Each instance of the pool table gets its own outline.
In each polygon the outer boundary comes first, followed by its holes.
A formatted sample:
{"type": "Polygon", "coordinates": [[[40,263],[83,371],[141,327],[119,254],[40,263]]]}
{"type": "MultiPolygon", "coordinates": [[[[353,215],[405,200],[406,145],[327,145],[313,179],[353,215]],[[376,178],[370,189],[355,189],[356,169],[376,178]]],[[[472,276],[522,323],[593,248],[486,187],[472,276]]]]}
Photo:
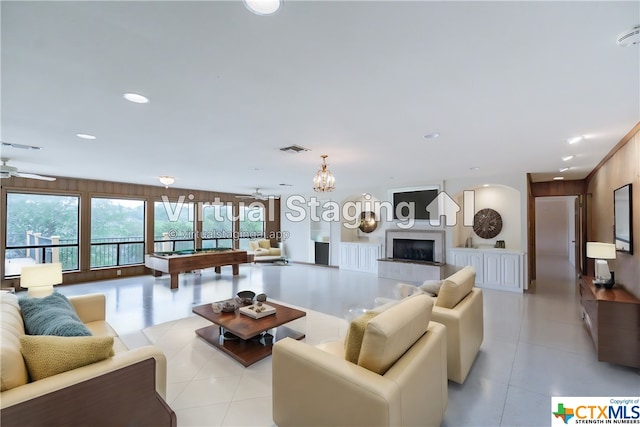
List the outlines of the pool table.
{"type": "Polygon", "coordinates": [[[170,289],[178,289],[178,275],[183,272],[200,269],[215,267],[215,271],[219,274],[221,271],[221,266],[230,265],[232,266],[233,275],[239,275],[239,264],[248,263],[247,252],[243,250],[231,250],[203,251],[190,251],[171,253],[154,253],[145,255],[145,266],[152,270],[153,275],[157,277],[165,273],[170,274],[170,289]]]}

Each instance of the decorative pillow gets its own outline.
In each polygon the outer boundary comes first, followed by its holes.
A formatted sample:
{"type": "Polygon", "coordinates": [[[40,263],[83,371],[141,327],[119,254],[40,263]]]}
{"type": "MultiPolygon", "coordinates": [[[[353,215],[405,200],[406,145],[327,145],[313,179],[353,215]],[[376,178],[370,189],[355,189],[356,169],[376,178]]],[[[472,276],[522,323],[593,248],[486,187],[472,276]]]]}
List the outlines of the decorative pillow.
{"type": "Polygon", "coordinates": [[[402,283],[397,283],[394,290],[394,294],[398,299],[402,299],[422,292],[419,288],[413,285],[402,283]]]}
{"type": "Polygon", "coordinates": [[[423,284],[418,288],[420,289],[424,292],[433,296],[437,296],[440,290],[440,288],[443,282],[442,280],[427,280],[423,282],[423,284]]]}
{"type": "Polygon", "coordinates": [[[270,249],[271,245],[270,246],[270,241],[266,239],[262,239],[258,241],[258,243],[259,247],[265,249],[270,249]]]}
{"type": "Polygon", "coordinates": [[[89,336],[93,335],[78,317],[72,304],[64,295],[56,292],[43,298],[25,298],[19,299],[19,302],[25,326],[25,330],[28,335],[46,335],[69,336],[89,336]]]}
{"type": "Polygon", "coordinates": [[[20,338],[21,351],[26,363],[31,380],[35,381],[103,360],[113,355],[113,337],[84,337],[36,336],[26,335],[20,338]]]}
{"type": "Polygon", "coordinates": [[[345,349],[345,360],[357,364],[364,335],[366,324],[379,313],[376,311],[368,311],[363,314],[351,322],[344,341],[345,349]]]}

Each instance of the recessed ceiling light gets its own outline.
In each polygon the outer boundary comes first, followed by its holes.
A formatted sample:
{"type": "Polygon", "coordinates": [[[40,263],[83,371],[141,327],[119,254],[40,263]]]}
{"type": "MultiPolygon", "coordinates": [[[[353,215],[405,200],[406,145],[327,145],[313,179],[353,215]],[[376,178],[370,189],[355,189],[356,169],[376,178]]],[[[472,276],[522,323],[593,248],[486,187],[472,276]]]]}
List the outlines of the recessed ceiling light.
{"type": "Polygon", "coordinates": [[[565,162],[570,160],[574,158],[574,157],[575,156],[572,155],[568,156],[562,157],[562,161],[564,161],[565,162]]]}
{"type": "Polygon", "coordinates": [[[272,14],[276,12],[280,9],[282,2],[279,0],[243,0],[243,2],[248,9],[255,14],[260,15],[268,15],[272,14]]]}
{"type": "Polygon", "coordinates": [[[475,171],[480,169],[480,167],[471,167],[470,169],[471,171],[475,171]]]}
{"type": "Polygon", "coordinates": [[[150,102],[148,98],[142,95],[134,93],[126,93],[122,95],[125,99],[131,102],[136,103],[142,104],[150,102]]]}
{"type": "Polygon", "coordinates": [[[435,133],[431,133],[424,135],[424,138],[429,139],[435,139],[439,137],[440,135],[440,133],[438,132],[433,132],[435,133]]]}
{"type": "Polygon", "coordinates": [[[82,139],[89,140],[95,140],[96,138],[96,136],[89,134],[77,133],[79,134],[76,134],[77,137],[82,139]]]}
{"type": "Polygon", "coordinates": [[[575,144],[583,140],[584,138],[584,136],[580,135],[582,136],[577,136],[566,139],[569,144],[575,144]]]}
{"type": "Polygon", "coordinates": [[[570,169],[568,168],[570,167],[563,167],[565,168],[561,168],[560,167],[559,172],[564,172],[570,169]]]}
{"type": "Polygon", "coordinates": [[[489,187],[489,184],[483,184],[483,187],[489,187]]]}
{"type": "Polygon", "coordinates": [[[564,180],[564,177],[560,176],[557,176],[552,179],[554,180],[564,180]]]}

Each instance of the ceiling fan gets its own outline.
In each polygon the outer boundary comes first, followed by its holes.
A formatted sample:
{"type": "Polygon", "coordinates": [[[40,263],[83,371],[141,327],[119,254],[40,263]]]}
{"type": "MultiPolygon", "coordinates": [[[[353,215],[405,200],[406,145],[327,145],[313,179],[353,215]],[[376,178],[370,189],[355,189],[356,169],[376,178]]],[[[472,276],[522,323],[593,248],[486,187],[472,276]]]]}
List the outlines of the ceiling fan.
{"type": "Polygon", "coordinates": [[[16,167],[8,166],[7,163],[10,160],[6,158],[2,158],[0,161],[2,161],[2,165],[0,165],[0,179],[13,177],[17,177],[35,179],[49,181],[54,181],[57,179],[53,177],[43,176],[31,173],[27,173],[19,172],[16,167]]]}
{"type": "Polygon", "coordinates": [[[263,194],[258,187],[255,189],[257,190],[249,195],[236,195],[236,198],[245,199],[263,200],[267,200],[271,198],[276,198],[276,199],[280,197],[279,195],[273,195],[263,194]]]}

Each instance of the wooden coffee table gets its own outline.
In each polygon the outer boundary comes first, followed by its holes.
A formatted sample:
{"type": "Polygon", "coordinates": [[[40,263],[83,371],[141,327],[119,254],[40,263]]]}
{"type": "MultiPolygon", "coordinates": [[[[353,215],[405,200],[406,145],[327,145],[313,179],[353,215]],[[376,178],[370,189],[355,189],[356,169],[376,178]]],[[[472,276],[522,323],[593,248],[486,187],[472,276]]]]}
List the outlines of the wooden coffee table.
{"type": "Polygon", "coordinates": [[[256,319],[242,314],[237,310],[231,313],[214,313],[211,304],[206,304],[194,307],[192,312],[212,322],[214,325],[202,328],[195,331],[197,335],[229,355],[241,363],[246,367],[272,354],[272,344],[279,340],[288,337],[298,340],[305,338],[305,334],[281,325],[307,315],[303,311],[268,301],[264,303],[277,309],[275,314],[256,319]],[[271,340],[264,332],[277,327],[277,331],[271,340]],[[227,338],[228,333],[235,335],[235,337],[227,338]]]}

